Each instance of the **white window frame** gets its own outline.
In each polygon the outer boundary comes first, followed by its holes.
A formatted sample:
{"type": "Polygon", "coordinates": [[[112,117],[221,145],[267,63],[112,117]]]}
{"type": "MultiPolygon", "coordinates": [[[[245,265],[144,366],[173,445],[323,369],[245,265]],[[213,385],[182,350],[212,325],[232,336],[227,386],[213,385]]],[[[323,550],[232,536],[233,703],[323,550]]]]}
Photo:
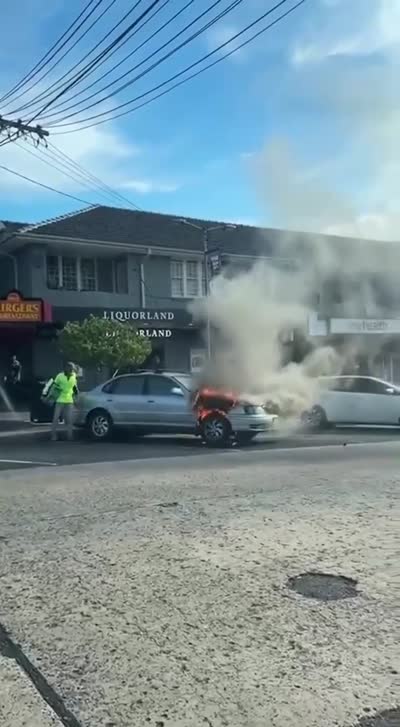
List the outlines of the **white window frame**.
{"type": "Polygon", "coordinates": [[[84,292],[98,292],[98,279],[97,262],[97,258],[93,258],[86,256],[80,256],[77,260],[77,278],[78,290],[84,292]],[[94,275],[95,285],[94,289],[82,288],[82,260],[88,260],[88,259],[92,260],[94,264],[94,275]]]}
{"type": "MultiPolygon", "coordinates": [[[[46,256],[46,286],[49,289],[64,290],[63,281],[63,257],[69,257],[74,258],[76,263],[76,267],[77,289],[72,289],[68,288],[68,292],[86,292],[91,293],[99,291],[98,266],[98,258],[87,255],[82,255],[78,256],[74,255],[48,253],[46,256]],[[94,261],[95,283],[95,287],[92,291],[82,287],[82,266],[81,264],[83,259],[90,259],[94,261]],[[49,257],[53,257],[57,259],[58,269],[58,286],[54,288],[48,286],[48,279],[47,260],[49,257]]],[[[113,258],[109,261],[112,265],[112,281],[113,289],[110,293],[118,295],[120,294],[125,295],[128,293],[121,293],[117,292],[117,261],[113,258]]]]}
{"type": "Polygon", "coordinates": [[[70,292],[78,292],[80,289],[80,258],[73,255],[59,255],[59,273],[60,287],[70,292]],[[70,258],[75,260],[76,280],[76,288],[64,288],[63,262],[63,258],[70,258]]]}
{"type": "Polygon", "coordinates": [[[204,264],[203,260],[195,259],[184,259],[177,257],[170,260],[170,271],[171,293],[171,298],[186,298],[190,299],[203,297],[205,292],[205,277],[204,264]],[[182,265],[183,275],[183,294],[181,295],[174,294],[172,288],[172,267],[174,263],[179,263],[182,265]],[[187,267],[188,263],[191,264],[196,263],[197,269],[197,295],[192,295],[188,294],[187,275],[187,267]]]}

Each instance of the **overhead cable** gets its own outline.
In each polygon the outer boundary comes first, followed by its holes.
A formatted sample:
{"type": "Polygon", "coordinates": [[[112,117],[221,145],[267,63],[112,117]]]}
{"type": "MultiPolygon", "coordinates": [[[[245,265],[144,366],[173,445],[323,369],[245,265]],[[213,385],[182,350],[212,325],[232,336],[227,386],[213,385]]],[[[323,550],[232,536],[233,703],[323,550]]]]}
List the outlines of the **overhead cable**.
{"type": "MultiPolygon", "coordinates": [[[[74,42],[40,77],[36,79],[34,83],[26,88],[20,93],[17,96],[13,95],[12,102],[14,103],[19,99],[25,96],[37,86],[42,83],[43,79],[47,77],[70,53],[80,42],[98,23],[118,0],[112,0],[106,7],[89,26],[74,42]]],[[[10,112],[10,115],[15,115],[33,104],[34,98],[17,108],[13,108],[10,112]]],[[[100,0],[94,9],[95,10],[103,0],[100,0]]]]}
{"type": "MultiPolygon", "coordinates": [[[[46,64],[50,62],[55,56],[78,31],[94,11],[95,8],[91,10],[88,16],[79,23],[79,21],[86,12],[95,1],[96,0],[89,0],[89,1],[81,12],[67,29],[36,64],[13,88],[0,98],[0,103],[3,103],[21,88],[27,84],[30,80],[39,73],[46,64]],[[60,43],[65,37],[74,27],[78,22],[78,25],[60,46],[60,43]]],[[[97,0],[96,6],[103,0],[97,0]]]]}
{"type": "Polygon", "coordinates": [[[63,196],[74,200],[84,204],[90,207],[96,207],[98,206],[80,198],[70,194],[54,188],[49,185],[44,184],[40,182],[13,170],[3,165],[0,165],[0,169],[9,173],[19,178],[29,182],[35,185],[53,192],[63,196]]]}
{"type": "MultiPolygon", "coordinates": [[[[145,46],[155,37],[173,22],[195,2],[199,0],[189,0],[184,6],[146,38],[128,54],[117,63],[111,66],[111,68],[82,89],[80,90],[73,89],[73,98],[76,99],[81,95],[89,90],[99,83],[107,77],[145,46]]],[[[131,38],[137,33],[161,11],[171,0],[166,0],[142,25],[137,28],[126,38],[121,47],[131,38]]],[[[120,47],[111,53],[109,57],[100,62],[96,68],[88,77],[103,64],[111,59],[114,54],[120,51],[120,47]]],[[[59,103],[52,106],[52,111],[63,107],[72,99],[64,99],[59,103]]],[[[77,103],[83,103],[87,98],[80,100],[82,101],[77,103]]],[[[121,76],[115,82],[120,80],[121,76]]],[[[30,106],[29,102],[26,106],[30,106]]],[[[98,93],[102,92],[99,89],[98,93]]]]}
{"type": "MultiPolygon", "coordinates": [[[[55,102],[59,98],[66,93],[73,87],[93,69],[101,59],[108,55],[113,48],[118,45],[123,38],[136,26],[139,24],[142,19],[148,15],[151,11],[161,0],[153,0],[146,10],[141,13],[117,38],[80,72],[80,74],[74,79],[52,99],[46,103],[44,107],[31,118],[29,123],[31,123],[43,114],[45,110],[55,102]]],[[[139,0],[134,7],[136,8],[142,0],[139,0]]]]}
{"type": "MultiPolygon", "coordinates": [[[[229,6],[187,38],[128,82],[117,88],[112,92],[88,105],[81,108],[73,113],[66,116],[63,115],[63,120],[76,116],[106,101],[145,76],[192,42],[197,38],[208,30],[220,20],[230,13],[234,9],[244,1],[242,0],[233,0],[229,6]]],[[[210,7],[167,41],[162,46],[151,53],[145,58],[127,71],[121,76],[89,96],[60,110],[44,116],[46,122],[61,114],[65,114],[65,112],[78,106],[96,96],[117,83],[150,60],[168,46],[201,18],[222,1],[217,0],[210,7]]]]}
{"type": "MultiPolygon", "coordinates": [[[[105,36],[67,71],[61,77],[56,80],[46,89],[17,109],[12,113],[18,113],[26,109],[30,109],[35,110],[35,107],[42,103],[45,99],[50,97],[65,86],[64,79],[68,79],[75,70],[80,67],[85,60],[107,39],[117,26],[115,26],[105,36]]],[[[158,7],[154,12],[146,18],[144,22],[131,31],[116,49],[106,57],[99,61],[95,68],[85,77],[88,78],[100,68],[103,64],[108,62],[115,54],[119,52],[124,45],[158,15],[171,0],[164,0],[163,4],[158,7]]],[[[106,75],[114,71],[125,60],[123,60],[111,68],[106,75]]],[[[191,0],[187,4],[177,15],[181,13],[190,5],[198,0],[191,0]]],[[[74,96],[80,95],[85,90],[76,92],[76,87],[73,88],[74,96]]],[[[95,81],[87,88],[91,88],[97,81],[95,81]]],[[[136,50],[135,48],[132,55],[136,50]]],[[[150,36],[150,39],[154,36],[150,36]]]]}
{"type": "Polygon", "coordinates": [[[137,105],[133,109],[129,109],[118,114],[114,114],[114,112],[131,105],[164,87],[216,54],[254,27],[288,0],[281,0],[280,2],[239,32],[210,52],[166,80],[132,99],[104,112],[72,122],[51,124],[47,127],[52,130],[52,136],[61,133],[73,133],[123,117],[151,103],[198,76],[207,70],[213,67],[242,49],[287,17],[307,1],[301,0],[250,37],[245,41],[235,47],[231,50],[195,72],[144,102],[137,105]],[[57,130],[71,126],[76,127],[69,132],[58,132],[57,130]],[[102,119],[93,124],[87,124],[88,121],[93,121],[97,119],[102,119]]]}
{"type": "MultiPolygon", "coordinates": [[[[102,180],[89,172],[64,154],[65,160],[61,156],[62,152],[58,155],[49,151],[51,150],[32,146],[31,150],[27,146],[17,142],[16,145],[37,160],[54,169],[61,174],[78,184],[84,186],[91,192],[95,194],[100,193],[109,203],[111,198],[115,204],[116,199],[121,206],[121,202],[136,209],[141,209],[127,198],[120,194],[102,180]]],[[[58,151],[57,147],[53,148],[58,151]]]]}
{"type": "Polygon", "coordinates": [[[120,86],[112,92],[90,104],[84,106],[74,113],[64,116],[65,112],[78,106],[95,97],[102,92],[114,85],[137,69],[144,65],[149,60],[171,44],[175,40],[183,34],[201,18],[212,10],[222,0],[217,0],[211,5],[204,12],[193,20],[171,38],[141,61],[122,75],[94,93],[83,99],[63,108],[56,112],[53,108],[53,112],[44,117],[45,122],[63,113],[63,120],[71,118],[88,110],[108,100],[149,73],[156,68],[213,26],[244,1],[242,0],[233,0],[228,7],[223,10],[216,16],[179,44],[174,48],[128,82],[120,86]]]}

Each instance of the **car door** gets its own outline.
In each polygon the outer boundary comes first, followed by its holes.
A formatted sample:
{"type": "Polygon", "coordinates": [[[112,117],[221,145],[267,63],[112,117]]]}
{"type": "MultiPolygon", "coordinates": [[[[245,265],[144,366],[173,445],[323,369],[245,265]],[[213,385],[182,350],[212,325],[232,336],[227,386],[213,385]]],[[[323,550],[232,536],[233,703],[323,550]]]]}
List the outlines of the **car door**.
{"type": "Polygon", "coordinates": [[[161,430],[178,432],[193,431],[194,427],[194,417],[191,411],[189,398],[183,388],[178,382],[171,378],[166,376],[154,374],[145,375],[146,423],[152,428],[161,430]]]}
{"type": "Polygon", "coordinates": [[[361,382],[362,393],[360,403],[360,419],[359,423],[365,424],[388,425],[398,425],[400,418],[400,401],[399,390],[395,387],[386,382],[370,377],[362,377],[361,382]]]}
{"type": "Polygon", "coordinates": [[[325,412],[328,421],[333,424],[349,424],[357,421],[359,405],[359,395],[357,382],[355,378],[348,376],[339,376],[330,378],[325,380],[325,385],[321,393],[320,400],[321,405],[325,412]]]}
{"type": "Polygon", "coordinates": [[[145,399],[143,395],[144,387],[144,375],[127,375],[125,376],[117,377],[107,384],[105,388],[107,408],[111,415],[115,424],[119,426],[131,426],[143,424],[145,409],[145,399]]]}

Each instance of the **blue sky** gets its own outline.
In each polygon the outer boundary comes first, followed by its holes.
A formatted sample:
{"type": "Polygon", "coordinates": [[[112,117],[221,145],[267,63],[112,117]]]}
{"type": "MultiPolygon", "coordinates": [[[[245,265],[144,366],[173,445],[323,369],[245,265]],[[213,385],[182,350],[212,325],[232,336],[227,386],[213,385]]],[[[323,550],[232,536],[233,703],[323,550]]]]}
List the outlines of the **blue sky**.
{"type": "MultiPolygon", "coordinates": [[[[400,49],[400,0],[352,0],[350,13],[348,0],[308,0],[297,11],[238,54],[156,102],[120,120],[72,134],[53,136],[53,142],[64,152],[144,209],[254,224],[311,228],[369,236],[398,238],[400,218],[397,194],[400,171],[400,90],[394,73],[400,49]]],[[[22,0],[7,4],[2,13],[2,42],[0,51],[0,89],[5,91],[27,72],[83,7],[80,1],[22,0]]],[[[119,104],[160,82],[228,38],[275,3],[271,0],[243,0],[240,6],[183,51],[110,102],[119,104]]],[[[81,205],[11,177],[0,169],[0,219],[36,221],[74,210],[81,205]]],[[[22,147],[11,144],[0,148],[0,164],[93,203],[107,203],[107,199],[42,164],[43,152],[28,155],[22,147]]],[[[66,60],[36,90],[41,90],[82,55],[132,4],[126,0],[116,0],[112,9],[66,60]]],[[[196,0],[186,14],[133,59],[137,62],[210,4],[196,0]]],[[[183,0],[173,0],[135,41],[141,39],[185,4],[183,0]]],[[[116,61],[133,48],[133,41],[116,57],[116,61]]],[[[13,107],[0,107],[5,116],[13,107]]],[[[228,5],[228,0],[221,1],[220,9],[228,5]]],[[[129,69],[128,62],[118,72],[129,69]]],[[[30,99],[29,92],[19,102],[30,99]]]]}

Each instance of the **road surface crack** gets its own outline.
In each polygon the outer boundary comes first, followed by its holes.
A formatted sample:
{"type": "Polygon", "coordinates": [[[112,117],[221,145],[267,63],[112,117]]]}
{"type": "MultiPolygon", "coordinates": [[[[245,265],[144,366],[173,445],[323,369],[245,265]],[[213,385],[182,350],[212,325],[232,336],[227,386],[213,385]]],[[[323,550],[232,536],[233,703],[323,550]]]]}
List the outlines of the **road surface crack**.
{"type": "Polygon", "coordinates": [[[65,727],[83,727],[78,720],[67,708],[62,699],[48,682],[39,669],[31,662],[22,649],[19,644],[15,643],[4,626],[0,622],[0,655],[7,658],[12,659],[18,664],[28,677],[36,690],[57,716],[65,727]]]}

